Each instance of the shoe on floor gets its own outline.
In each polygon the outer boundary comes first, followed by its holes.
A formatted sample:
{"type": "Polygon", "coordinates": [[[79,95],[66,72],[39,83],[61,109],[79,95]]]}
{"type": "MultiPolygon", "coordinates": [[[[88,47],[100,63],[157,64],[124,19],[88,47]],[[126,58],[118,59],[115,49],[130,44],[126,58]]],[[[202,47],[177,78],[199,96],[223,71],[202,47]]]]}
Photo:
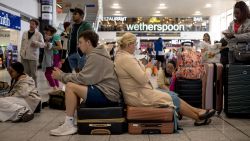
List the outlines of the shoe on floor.
{"type": "Polygon", "coordinates": [[[50,134],[53,135],[57,136],[70,135],[75,134],[77,132],[77,128],[75,126],[68,123],[65,123],[63,124],[56,129],[50,131],[50,134]]]}
{"type": "Polygon", "coordinates": [[[27,122],[33,119],[34,118],[34,114],[32,113],[27,113],[23,114],[23,116],[21,118],[21,122],[27,122]]]}
{"type": "Polygon", "coordinates": [[[200,118],[198,119],[202,120],[210,118],[215,115],[216,111],[213,109],[209,109],[211,110],[206,110],[206,112],[198,117],[200,118]]]}
{"type": "Polygon", "coordinates": [[[194,126],[199,126],[208,125],[213,121],[210,119],[207,119],[203,120],[194,122],[194,126]]]}
{"type": "Polygon", "coordinates": [[[20,109],[19,108],[18,112],[15,117],[15,118],[11,121],[15,123],[16,122],[21,122],[22,120],[22,116],[28,113],[29,111],[30,110],[25,107],[24,107],[20,109]]]}

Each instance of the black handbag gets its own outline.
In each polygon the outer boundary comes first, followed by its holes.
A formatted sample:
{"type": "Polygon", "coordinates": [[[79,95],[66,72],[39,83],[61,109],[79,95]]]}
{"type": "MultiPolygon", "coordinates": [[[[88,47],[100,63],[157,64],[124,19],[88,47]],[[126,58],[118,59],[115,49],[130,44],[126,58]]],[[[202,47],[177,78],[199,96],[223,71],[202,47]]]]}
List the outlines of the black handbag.
{"type": "Polygon", "coordinates": [[[238,42],[237,41],[236,46],[234,50],[234,56],[237,61],[246,62],[246,61],[250,61],[250,45],[249,47],[248,42],[238,42]]]}

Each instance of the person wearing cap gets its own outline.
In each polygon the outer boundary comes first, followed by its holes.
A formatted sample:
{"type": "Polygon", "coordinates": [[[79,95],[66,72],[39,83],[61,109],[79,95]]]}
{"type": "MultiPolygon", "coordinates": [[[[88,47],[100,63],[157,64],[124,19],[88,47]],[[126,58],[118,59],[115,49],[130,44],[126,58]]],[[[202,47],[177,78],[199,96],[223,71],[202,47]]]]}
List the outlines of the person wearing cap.
{"type": "Polygon", "coordinates": [[[59,81],[52,78],[52,74],[51,76],[54,67],[58,67],[59,69],[61,58],[61,57],[58,51],[62,49],[61,39],[60,35],[56,34],[56,30],[57,31],[53,26],[49,25],[48,25],[44,27],[45,37],[45,41],[44,54],[42,63],[42,67],[45,72],[45,76],[48,81],[51,88],[53,88],[53,91],[48,94],[59,91],[59,81]]]}
{"type": "Polygon", "coordinates": [[[43,48],[45,44],[44,45],[44,40],[42,34],[38,31],[36,30],[39,25],[39,21],[34,19],[33,19],[31,20],[30,21],[30,27],[29,31],[26,31],[23,33],[21,47],[20,51],[21,61],[24,66],[24,72],[30,76],[35,80],[36,85],[37,87],[37,73],[36,75],[38,63],[39,57],[39,52],[40,48],[43,48]]]}
{"type": "Polygon", "coordinates": [[[10,89],[7,96],[5,97],[1,97],[0,100],[0,121],[3,122],[7,121],[18,122],[26,122],[32,120],[34,116],[34,114],[33,114],[41,99],[38,94],[38,92],[36,88],[34,80],[31,77],[24,73],[24,66],[19,62],[15,62],[17,63],[12,63],[8,69],[7,69],[9,74],[11,78],[11,84],[10,89]]]}
{"type": "Polygon", "coordinates": [[[69,33],[68,48],[68,59],[70,66],[71,70],[76,70],[74,71],[78,72],[83,68],[85,60],[85,56],[78,47],[78,38],[81,33],[86,30],[92,30],[92,25],[85,21],[83,21],[84,15],[84,13],[82,9],[78,8],[73,8],[75,9],[70,9],[70,10],[73,14],[72,18],[74,23],[71,28],[70,35],[69,33]]]}

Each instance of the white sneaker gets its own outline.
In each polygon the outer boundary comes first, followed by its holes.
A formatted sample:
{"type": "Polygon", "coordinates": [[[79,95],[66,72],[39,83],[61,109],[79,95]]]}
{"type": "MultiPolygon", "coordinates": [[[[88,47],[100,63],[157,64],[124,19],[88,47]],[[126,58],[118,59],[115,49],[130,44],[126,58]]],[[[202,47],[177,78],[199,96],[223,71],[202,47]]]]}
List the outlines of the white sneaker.
{"type": "Polygon", "coordinates": [[[75,134],[77,132],[77,128],[73,125],[66,123],[63,124],[56,129],[50,131],[50,134],[53,135],[57,136],[70,135],[75,134]]]}

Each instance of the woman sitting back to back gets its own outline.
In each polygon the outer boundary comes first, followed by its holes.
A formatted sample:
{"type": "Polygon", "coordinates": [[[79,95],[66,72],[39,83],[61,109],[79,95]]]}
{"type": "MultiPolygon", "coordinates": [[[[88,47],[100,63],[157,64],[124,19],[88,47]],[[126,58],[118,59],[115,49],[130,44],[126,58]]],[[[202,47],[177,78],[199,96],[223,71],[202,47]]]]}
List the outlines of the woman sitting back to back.
{"type": "Polygon", "coordinates": [[[215,110],[207,110],[195,108],[191,106],[171,92],[167,93],[155,90],[152,86],[146,73],[144,65],[140,62],[135,59],[134,53],[136,46],[136,36],[131,33],[125,33],[121,38],[119,42],[120,48],[116,55],[115,62],[115,70],[117,74],[121,89],[122,89],[124,99],[126,104],[130,106],[141,107],[152,107],[169,106],[175,108],[176,112],[180,112],[183,115],[191,118],[196,120],[196,125],[205,125],[211,122],[210,118],[215,114],[215,110]]]}

